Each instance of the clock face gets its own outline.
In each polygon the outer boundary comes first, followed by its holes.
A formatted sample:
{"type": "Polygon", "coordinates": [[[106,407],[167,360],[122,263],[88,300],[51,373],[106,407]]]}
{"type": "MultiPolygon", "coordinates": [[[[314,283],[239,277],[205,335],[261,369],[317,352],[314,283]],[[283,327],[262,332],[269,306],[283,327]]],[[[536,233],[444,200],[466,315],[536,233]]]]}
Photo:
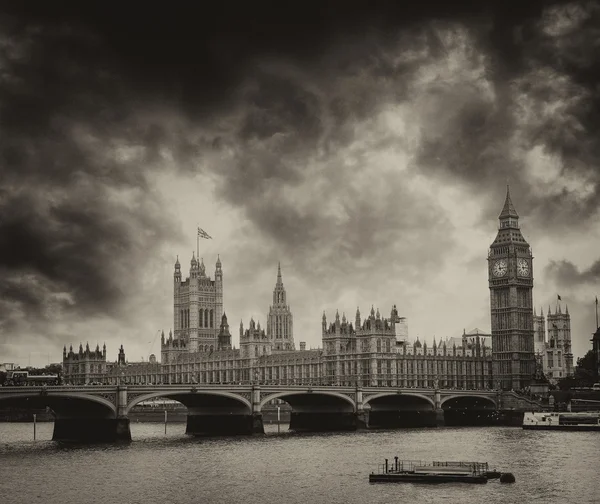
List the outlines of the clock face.
{"type": "Polygon", "coordinates": [[[517,263],[517,271],[520,276],[525,276],[523,277],[529,276],[529,272],[530,272],[528,261],[524,259],[519,259],[517,263]]]}
{"type": "Polygon", "coordinates": [[[506,260],[499,260],[494,263],[492,270],[493,275],[497,277],[501,277],[505,275],[507,271],[507,264],[506,260]]]}

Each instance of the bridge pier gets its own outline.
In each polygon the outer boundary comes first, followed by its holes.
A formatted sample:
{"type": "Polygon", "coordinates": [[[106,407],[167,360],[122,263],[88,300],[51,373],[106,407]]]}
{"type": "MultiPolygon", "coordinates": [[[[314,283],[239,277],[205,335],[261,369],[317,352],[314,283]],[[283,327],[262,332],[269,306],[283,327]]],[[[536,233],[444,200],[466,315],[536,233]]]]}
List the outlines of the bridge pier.
{"type": "Polygon", "coordinates": [[[435,421],[436,427],[444,427],[445,425],[445,421],[444,410],[441,408],[439,408],[435,410],[435,421]]]}
{"type": "Polygon", "coordinates": [[[62,416],[55,419],[52,441],[81,442],[104,442],[131,441],[130,423],[128,417],[112,418],[80,417],[75,416],[71,417],[62,416]]]}

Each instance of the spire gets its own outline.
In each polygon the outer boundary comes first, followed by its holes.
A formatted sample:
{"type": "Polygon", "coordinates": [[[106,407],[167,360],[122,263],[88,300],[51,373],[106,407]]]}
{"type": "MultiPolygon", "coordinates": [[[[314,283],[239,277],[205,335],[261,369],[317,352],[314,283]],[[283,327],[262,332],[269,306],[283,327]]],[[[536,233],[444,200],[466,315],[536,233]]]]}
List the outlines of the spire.
{"type": "Polygon", "coordinates": [[[197,261],[195,257],[195,253],[193,252],[192,254],[191,265],[194,266],[197,264],[197,261]]]}
{"type": "Polygon", "coordinates": [[[218,253],[217,263],[216,261],[216,267],[217,269],[221,269],[222,263],[221,265],[220,256],[218,253]]]}
{"type": "Polygon", "coordinates": [[[175,265],[175,269],[180,269],[180,264],[179,259],[177,254],[177,256],[175,265]]]}
{"type": "Polygon", "coordinates": [[[518,219],[518,215],[511,200],[510,195],[509,187],[507,184],[507,190],[505,202],[502,210],[499,216],[499,219],[505,219],[503,218],[513,217],[518,219]]]}
{"type": "Polygon", "coordinates": [[[278,262],[278,266],[277,281],[277,285],[282,285],[282,280],[281,267],[280,262],[278,262]]]}
{"type": "Polygon", "coordinates": [[[566,305],[565,314],[568,315],[569,314],[568,309],[568,305],[566,305]]]}
{"type": "Polygon", "coordinates": [[[558,314],[562,314],[561,307],[560,303],[558,306],[558,314]]]}

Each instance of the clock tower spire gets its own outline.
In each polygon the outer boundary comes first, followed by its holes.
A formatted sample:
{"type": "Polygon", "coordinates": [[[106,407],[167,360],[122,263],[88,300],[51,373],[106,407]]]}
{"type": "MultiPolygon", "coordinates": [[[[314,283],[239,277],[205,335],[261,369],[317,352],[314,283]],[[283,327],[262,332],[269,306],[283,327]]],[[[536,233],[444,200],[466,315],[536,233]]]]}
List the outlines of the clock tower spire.
{"type": "Polygon", "coordinates": [[[494,380],[499,383],[503,389],[518,389],[525,388],[534,376],[535,368],[532,291],[533,290],[532,257],[530,246],[522,236],[519,225],[519,217],[515,209],[507,186],[505,202],[499,217],[499,226],[496,238],[490,247],[488,257],[492,339],[492,356],[494,380]]]}

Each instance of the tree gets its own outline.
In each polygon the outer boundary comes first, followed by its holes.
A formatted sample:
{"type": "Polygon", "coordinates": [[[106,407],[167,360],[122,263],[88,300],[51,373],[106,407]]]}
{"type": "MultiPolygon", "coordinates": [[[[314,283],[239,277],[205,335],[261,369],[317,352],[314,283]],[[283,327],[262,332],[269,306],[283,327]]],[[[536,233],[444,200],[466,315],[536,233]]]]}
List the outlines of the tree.
{"type": "Polygon", "coordinates": [[[560,379],[557,384],[561,390],[569,390],[575,387],[591,387],[596,380],[595,357],[593,350],[589,350],[583,357],[577,359],[577,363],[573,376],[560,379]]]}
{"type": "Polygon", "coordinates": [[[593,350],[589,350],[584,357],[577,359],[577,365],[575,371],[575,378],[582,384],[579,386],[591,386],[595,382],[596,378],[596,368],[595,355],[593,350]]]}
{"type": "Polygon", "coordinates": [[[0,371],[0,385],[4,385],[5,382],[7,377],[7,373],[4,371],[0,371]]]}

